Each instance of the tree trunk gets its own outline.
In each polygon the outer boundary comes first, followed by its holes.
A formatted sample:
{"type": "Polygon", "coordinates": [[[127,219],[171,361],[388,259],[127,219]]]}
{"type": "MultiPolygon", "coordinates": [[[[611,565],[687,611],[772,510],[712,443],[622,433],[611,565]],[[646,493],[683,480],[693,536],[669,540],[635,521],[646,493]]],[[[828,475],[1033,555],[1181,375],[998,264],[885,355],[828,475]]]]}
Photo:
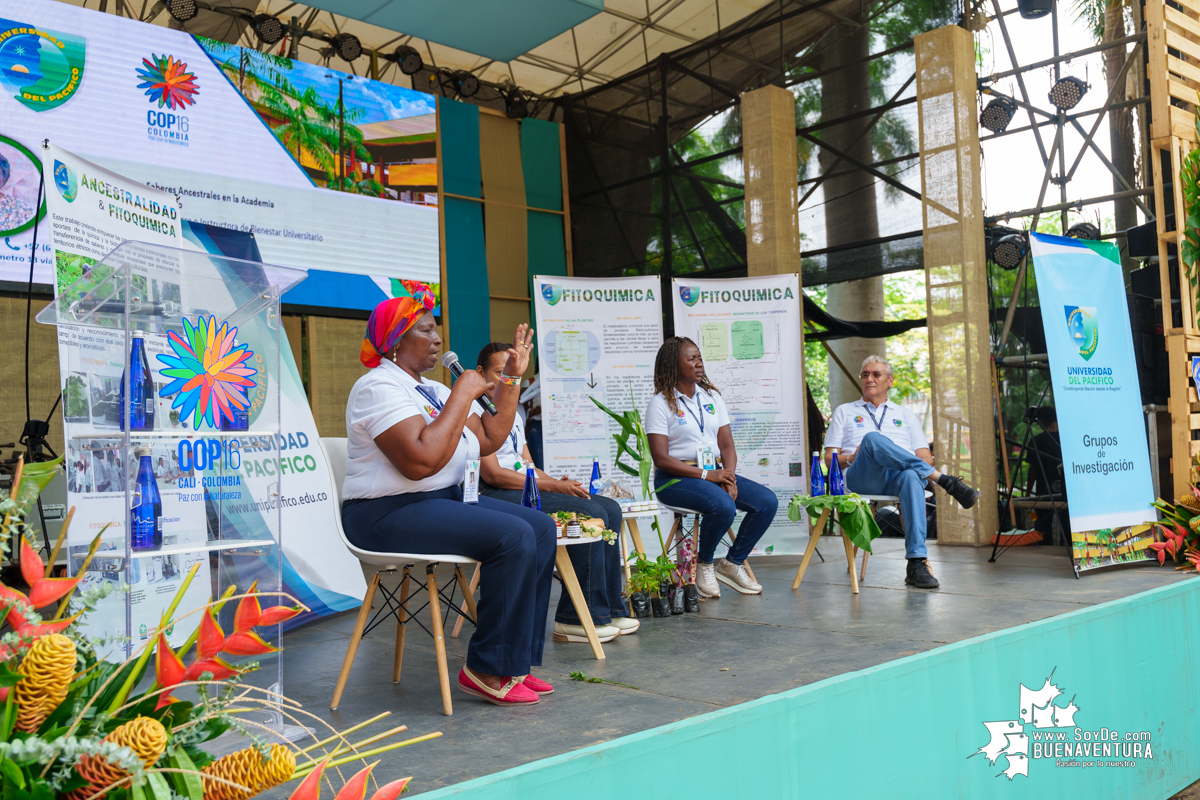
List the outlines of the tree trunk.
{"type": "MultiPolygon", "coordinates": [[[[1137,188],[1133,116],[1132,107],[1112,111],[1108,114],[1111,159],[1113,164],[1130,185],[1137,188]]],[[[1110,42],[1127,36],[1122,0],[1107,0],[1104,23],[1103,42],[1110,42]]],[[[1127,47],[1116,47],[1104,51],[1104,61],[1107,91],[1111,92],[1127,56],[1127,47]]],[[[1137,209],[1132,197],[1114,200],[1114,219],[1116,231],[1123,231],[1137,225],[1137,209]]],[[[1123,270],[1128,281],[1128,272],[1138,264],[1126,256],[1123,260],[1123,270]]],[[[1114,193],[1126,190],[1114,176],[1112,183],[1114,193]]],[[[1126,100],[1126,91],[1120,91],[1114,99],[1118,102],[1126,100]]]]}
{"type": "MultiPolygon", "coordinates": [[[[827,180],[823,184],[826,245],[830,247],[875,239],[879,234],[874,177],[859,169],[827,180]]],[[[869,62],[844,67],[822,78],[821,107],[822,119],[839,118],[871,107],[869,62]]],[[[826,310],[835,317],[854,320],[884,320],[883,280],[881,274],[870,278],[828,285],[826,310]]],[[[870,32],[865,25],[855,28],[842,24],[830,37],[837,42],[822,54],[819,70],[827,70],[869,56],[870,32]]],[[[850,145],[869,124],[868,117],[821,130],[820,138],[864,164],[874,162],[873,137],[869,132],[854,145],[850,145]]],[[[831,342],[831,347],[852,374],[856,375],[864,358],[871,354],[885,356],[885,340],[852,338],[831,342]]],[[[860,385],[850,381],[831,356],[828,361],[830,403],[833,408],[861,397],[860,385]]],[[[851,263],[877,272],[881,268],[880,251],[876,248],[868,253],[852,250],[826,255],[831,271],[851,263]]],[[[818,161],[823,173],[829,170],[838,157],[821,148],[818,161]]],[[[843,162],[833,170],[845,170],[848,165],[843,162]]]]}

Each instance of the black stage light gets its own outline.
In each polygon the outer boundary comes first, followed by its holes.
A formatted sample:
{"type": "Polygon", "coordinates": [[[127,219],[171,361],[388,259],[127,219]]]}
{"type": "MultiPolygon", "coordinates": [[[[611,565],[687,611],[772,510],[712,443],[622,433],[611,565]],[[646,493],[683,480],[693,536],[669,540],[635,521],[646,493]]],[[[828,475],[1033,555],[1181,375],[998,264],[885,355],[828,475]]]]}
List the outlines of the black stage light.
{"type": "Polygon", "coordinates": [[[480,84],[478,78],[468,71],[456,71],[451,74],[451,78],[455,86],[458,93],[461,97],[469,97],[473,96],[478,92],[480,84]]]}
{"type": "Polygon", "coordinates": [[[530,110],[531,102],[529,96],[522,90],[516,87],[508,87],[501,91],[505,102],[505,109],[507,117],[518,119],[526,117],[530,114],[530,110]]]}
{"type": "Polygon", "coordinates": [[[423,60],[420,54],[415,48],[405,45],[400,45],[390,57],[390,59],[398,64],[402,73],[406,75],[412,75],[420,71],[423,67],[423,60]]]}
{"type": "Polygon", "coordinates": [[[994,97],[984,108],[980,116],[980,124],[986,129],[995,133],[1001,133],[1006,129],[1016,112],[1018,107],[1015,101],[1006,97],[994,97]]]}
{"type": "Polygon", "coordinates": [[[196,0],[168,0],[166,7],[168,12],[172,18],[179,22],[186,22],[194,18],[198,13],[198,8],[196,0]]]}
{"type": "Polygon", "coordinates": [[[1048,95],[1050,102],[1061,111],[1067,111],[1075,107],[1087,92],[1089,87],[1083,80],[1073,76],[1067,76],[1055,83],[1048,95]]]}
{"type": "Polygon", "coordinates": [[[259,14],[252,18],[251,25],[259,41],[267,45],[273,45],[281,41],[285,33],[283,23],[275,17],[265,14],[259,14]]]}
{"type": "Polygon", "coordinates": [[[342,33],[332,37],[331,42],[337,55],[344,61],[351,62],[357,59],[363,53],[361,42],[356,36],[346,33],[342,33]]]}
{"type": "Polygon", "coordinates": [[[1020,16],[1024,19],[1038,19],[1052,12],[1054,0],[1018,0],[1018,8],[1020,16]]]}
{"type": "Polygon", "coordinates": [[[1101,239],[1101,233],[1099,229],[1095,224],[1088,222],[1081,222],[1073,225],[1067,231],[1066,236],[1071,238],[1082,239],[1097,241],[1101,239]]]}
{"type": "Polygon", "coordinates": [[[998,225],[989,228],[985,231],[986,253],[987,259],[1003,269],[1010,270],[1016,269],[1025,255],[1027,248],[1027,239],[1025,233],[1016,229],[998,225]]]}

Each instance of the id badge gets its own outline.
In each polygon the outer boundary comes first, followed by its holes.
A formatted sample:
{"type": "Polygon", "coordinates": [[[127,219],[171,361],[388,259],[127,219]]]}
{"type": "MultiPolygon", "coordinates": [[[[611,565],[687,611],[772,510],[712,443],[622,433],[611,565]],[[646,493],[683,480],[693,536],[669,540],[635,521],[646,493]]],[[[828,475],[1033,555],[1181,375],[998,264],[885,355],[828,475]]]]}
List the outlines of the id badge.
{"type": "Polygon", "coordinates": [[[714,470],[717,468],[716,459],[716,454],[713,447],[709,445],[702,445],[697,448],[697,463],[700,469],[705,470],[714,470]]]}
{"type": "Polygon", "coordinates": [[[466,462],[465,476],[463,484],[463,502],[471,504],[477,504],[479,497],[479,489],[480,459],[468,459],[466,462]]]}

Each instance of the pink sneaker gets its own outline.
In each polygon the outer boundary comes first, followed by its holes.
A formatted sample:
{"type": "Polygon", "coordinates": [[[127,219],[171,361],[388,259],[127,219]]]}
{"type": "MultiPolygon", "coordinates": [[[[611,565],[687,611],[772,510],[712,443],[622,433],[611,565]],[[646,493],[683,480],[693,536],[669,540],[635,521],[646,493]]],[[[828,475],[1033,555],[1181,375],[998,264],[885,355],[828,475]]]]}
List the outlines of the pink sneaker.
{"type": "Polygon", "coordinates": [[[518,678],[509,678],[500,689],[493,689],[489,687],[464,665],[458,677],[459,688],[466,693],[479,697],[499,706],[514,706],[531,705],[539,702],[540,698],[535,692],[528,688],[518,678]]]}
{"type": "Polygon", "coordinates": [[[525,676],[520,679],[524,686],[534,692],[539,696],[552,694],[555,688],[547,682],[530,674],[525,676]]]}

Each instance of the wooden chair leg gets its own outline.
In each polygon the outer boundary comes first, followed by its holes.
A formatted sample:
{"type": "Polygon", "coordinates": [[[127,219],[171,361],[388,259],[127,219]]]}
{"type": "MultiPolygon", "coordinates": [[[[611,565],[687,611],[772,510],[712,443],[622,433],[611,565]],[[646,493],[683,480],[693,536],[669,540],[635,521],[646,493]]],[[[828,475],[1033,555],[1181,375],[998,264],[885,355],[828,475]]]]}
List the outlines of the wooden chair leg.
{"type": "MultiPolygon", "coordinates": [[[[455,576],[464,592],[464,604],[471,617],[472,621],[478,624],[478,615],[474,595],[475,586],[478,576],[478,568],[471,584],[466,581],[460,565],[455,565],[455,576]]],[[[461,614],[459,618],[459,623],[463,622],[461,614]]]]}
{"type": "Polygon", "coordinates": [[[867,563],[870,553],[864,550],[863,552],[863,556],[859,578],[859,582],[864,582],[866,574],[867,563]]]}
{"type": "Polygon", "coordinates": [[[330,710],[336,710],[339,704],[368,619],[379,582],[379,575],[377,571],[372,577],[357,618],[355,627],[344,658],[330,706],[330,710]]]}
{"type": "Polygon", "coordinates": [[[674,543],[677,533],[683,536],[683,532],[681,524],[681,517],[676,516],[674,520],[665,543],[666,550],[663,555],[668,555],[674,543]]]}
{"type": "MultiPolygon", "coordinates": [[[[847,572],[852,572],[855,567],[855,561],[853,560],[848,564],[847,572]]],[[[857,558],[858,548],[855,544],[853,547],[853,559],[857,558]]]]}
{"type": "Polygon", "coordinates": [[[792,586],[793,589],[798,589],[815,551],[818,543],[830,516],[831,508],[824,508],[815,526],[810,531],[810,538],[792,586]]]}
{"type": "Polygon", "coordinates": [[[400,679],[405,642],[408,616],[407,605],[410,587],[410,577],[411,565],[407,565],[404,569],[400,590],[400,608],[397,614],[394,661],[392,683],[398,683],[400,679]]]}
{"type": "Polygon", "coordinates": [[[848,536],[843,531],[842,537],[850,573],[851,588],[853,594],[859,594],[859,586],[857,574],[855,568],[855,563],[853,551],[854,548],[848,536]]]}
{"type": "Polygon", "coordinates": [[[633,545],[634,552],[644,555],[646,551],[641,537],[636,518],[632,518],[626,521],[633,545]]]}
{"type": "Polygon", "coordinates": [[[445,716],[451,716],[453,712],[450,690],[443,624],[437,587],[433,564],[428,564],[426,568],[427,576],[427,588],[430,604],[431,619],[436,655],[438,673],[443,703],[443,708],[445,716]]]}
{"type": "Polygon", "coordinates": [[[560,578],[572,601],[574,607],[584,629],[596,660],[602,660],[606,658],[594,626],[591,613],[584,598],[565,545],[558,545],[556,553],[556,561],[560,578]]]}
{"type": "MultiPolygon", "coordinates": [[[[464,583],[464,594],[469,594],[473,602],[473,596],[478,587],[481,570],[481,564],[477,564],[469,585],[464,583]]],[[[457,619],[450,638],[457,639],[464,622],[464,617],[460,614],[457,619]]],[[[465,598],[460,610],[467,610],[467,602],[465,598]]],[[[477,620],[477,614],[472,610],[471,613],[472,619],[477,620]]]]}

